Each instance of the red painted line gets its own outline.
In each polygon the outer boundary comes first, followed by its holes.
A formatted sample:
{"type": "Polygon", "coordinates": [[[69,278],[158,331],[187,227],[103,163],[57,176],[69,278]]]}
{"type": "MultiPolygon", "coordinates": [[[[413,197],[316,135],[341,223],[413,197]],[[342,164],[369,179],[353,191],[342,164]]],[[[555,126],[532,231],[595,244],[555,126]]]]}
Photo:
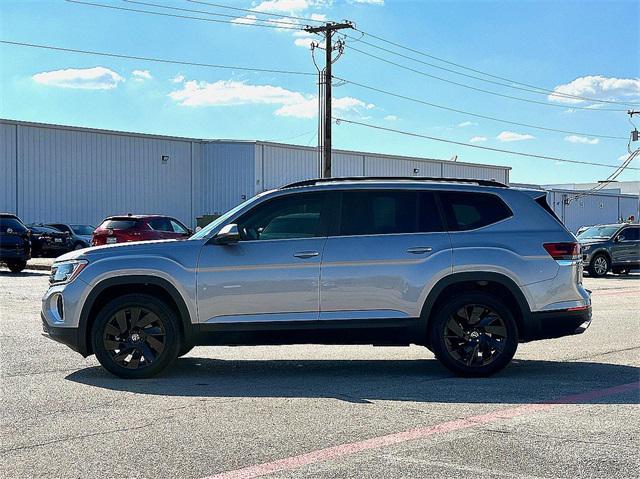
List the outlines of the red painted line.
{"type": "Polygon", "coordinates": [[[468,428],[501,420],[508,419],[551,409],[563,404],[572,404],[585,402],[600,398],[640,389],[640,382],[634,382],[619,386],[566,396],[547,402],[536,404],[528,404],[500,410],[485,414],[449,421],[431,426],[416,428],[405,431],[317,450],[299,455],[251,466],[206,477],[201,479],[249,479],[288,470],[353,454],[363,451],[375,449],[424,438],[435,435],[468,428]]]}

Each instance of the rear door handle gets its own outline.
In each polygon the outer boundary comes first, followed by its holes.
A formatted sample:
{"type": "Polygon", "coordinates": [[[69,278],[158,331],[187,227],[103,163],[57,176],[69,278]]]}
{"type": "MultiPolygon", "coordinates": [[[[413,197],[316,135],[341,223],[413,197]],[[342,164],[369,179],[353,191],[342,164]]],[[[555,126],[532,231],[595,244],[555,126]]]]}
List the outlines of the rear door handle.
{"type": "Polygon", "coordinates": [[[424,254],[432,252],[432,247],[411,247],[413,248],[409,248],[405,251],[408,253],[415,254],[424,254]]]}
{"type": "Polygon", "coordinates": [[[319,255],[319,252],[315,251],[300,251],[302,252],[297,252],[292,255],[298,258],[305,259],[315,257],[319,255]]]}

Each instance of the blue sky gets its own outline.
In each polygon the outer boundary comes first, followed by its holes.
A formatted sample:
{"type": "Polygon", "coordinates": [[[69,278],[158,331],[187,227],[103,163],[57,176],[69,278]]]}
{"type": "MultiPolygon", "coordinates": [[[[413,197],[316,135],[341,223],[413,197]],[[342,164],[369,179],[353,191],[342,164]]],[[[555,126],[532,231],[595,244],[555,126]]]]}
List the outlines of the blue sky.
{"type": "MultiPolygon", "coordinates": [[[[82,55],[0,44],[0,117],[12,119],[201,138],[259,139],[316,145],[316,81],[314,77],[226,70],[82,55]]],[[[350,19],[363,31],[472,68],[522,82],[578,96],[640,103],[640,35],[640,6],[639,2],[491,1],[295,0],[210,0],[216,3],[308,18],[350,19]]],[[[314,72],[307,37],[293,31],[165,17],[105,9],[58,0],[3,0],[0,4],[0,39],[5,40],[196,62],[314,72]]],[[[333,68],[336,76],[440,105],[519,122],[578,132],[627,137],[631,128],[625,113],[602,110],[627,107],[602,103],[585,110],[572,108],[594,104],[526,92],[467,78],[388,54],[362,43],[347,41],[344,54],[333,68]],[[527,103],[476,92],[389,65],[350,49],[350,45],[415,69],[475,87],[552,104],[556,107],[527,103]]],[[[616,165],[626,151],[626,141],[556,133],[500,123],[433,108],[346,84],[334,88],[335,115],[358,121],[478,145],[616,165]]],[[[516,157],[342,124],[334,127],[334,147],[448,159],[457,154],[459,160],[512,166],[512,181],[536,183],[593,181],[607,177],[611,169],[516,157]]],[[[141,0],[175,7],[228,14],[250,15],[181,0],[141,0]]],[[[172,13],[178,12],[115,0],[89,0],[98,3],[172,13]]],[[[452,67],[365,37],[366,41],[448,68],[452,67]]],[[[638,171],[626,171],[620,179],[638,180],[638,171]]]]}

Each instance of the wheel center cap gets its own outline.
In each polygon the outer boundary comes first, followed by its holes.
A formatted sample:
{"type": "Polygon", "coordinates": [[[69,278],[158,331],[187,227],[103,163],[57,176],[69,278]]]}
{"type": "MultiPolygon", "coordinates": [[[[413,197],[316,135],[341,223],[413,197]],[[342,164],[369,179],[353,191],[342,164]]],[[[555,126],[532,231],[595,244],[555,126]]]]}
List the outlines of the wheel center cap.
{"type": "Polygon", "coordinates": [[[470,333],[470,337],[474,339],[477,339],[479,337],[479,333],[476,331],[474,331],[470,333]]]}
{"type": "Polygon", "coordinates": [[[141,338],[141,336],[137,333],[132,333],[130,338],[132,342],[139,342],[141,338]]]}

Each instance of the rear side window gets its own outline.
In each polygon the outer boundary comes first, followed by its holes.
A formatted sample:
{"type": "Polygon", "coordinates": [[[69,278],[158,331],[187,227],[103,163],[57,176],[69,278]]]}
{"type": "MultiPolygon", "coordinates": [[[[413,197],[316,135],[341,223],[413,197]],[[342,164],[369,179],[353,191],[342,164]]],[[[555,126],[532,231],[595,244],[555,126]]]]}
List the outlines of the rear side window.
{"type": "Polygon", "coordinates": [[[135,220],[122,220],[116,219],[114,220],[108,220],[104,221],[101,227],[105,229],[122,230],[126,230],[134,228],[138,222],[135,220]]]}
{"type": "Polygon", "coordinates": [[[0,219],[0,233],[26,233],[27,229],[20,221],[14,218],[8,218],[4,217],[0,219]]]}
{"type": "Polygon", "coordinates": [[[147,221],[150,228],[156,231],[170,232],[174,232],[173,228],[169,219],[165,218],[155,218],[147,221]]]}
{"type": "Polygon", "coordinates": [[[492,224],[512,216],[512,212],[498,196],[485,193],[459,192],[440,192],[443,207],[449,228],[455,231],[463,231],[475,229],[492,224]]]}
{"type": "Polygon", "coordinates": [[[344,192],[342,196],[342,202],[339,234],[344,236],[363,235],[375,235],[443,231],[439,214],[432,194],[413,191],[378,190],[380,191],[360,191],[344,192]]]}

